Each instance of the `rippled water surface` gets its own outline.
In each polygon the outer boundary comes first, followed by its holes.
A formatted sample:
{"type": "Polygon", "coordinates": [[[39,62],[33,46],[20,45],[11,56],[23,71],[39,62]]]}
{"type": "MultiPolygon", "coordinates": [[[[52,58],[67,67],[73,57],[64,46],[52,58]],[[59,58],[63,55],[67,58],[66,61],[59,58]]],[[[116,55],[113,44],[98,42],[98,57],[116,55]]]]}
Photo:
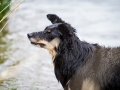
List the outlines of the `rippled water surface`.
{"type": "Polygon", "coordinates": [[[100,45],[107,46],[120,46],[120,1],[118,0],[50,0],[26,0],[19,8],[9,23],[8,28],[8,30],[4,30],[0,35],[0,79],[1,83],[0,86],[0,90],[63,90],[61,85],[58,83],[54,74],[51,56],[49,54],[47,50],[35,47],[31,45],[28,39],[26,34],[30,32],[39,31],[43,30],[46,26],[52,24],[46,19],[46,14],[50,13],[54,13],[58,15],[67,22],[68,22],[77,29],[77,33],[81,40],[83,40],[87,41],[91,43],[99,43],[100,45]]]}

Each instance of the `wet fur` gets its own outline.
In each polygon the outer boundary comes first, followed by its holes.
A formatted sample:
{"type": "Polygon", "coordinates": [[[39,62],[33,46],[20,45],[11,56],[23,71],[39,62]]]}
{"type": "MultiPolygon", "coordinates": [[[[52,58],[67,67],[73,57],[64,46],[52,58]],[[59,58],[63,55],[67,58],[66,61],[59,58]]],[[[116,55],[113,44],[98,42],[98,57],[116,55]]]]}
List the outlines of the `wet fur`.
{"type": "Polygon", "coordinates": [[[60,36],[58,37],[60,41],[59,45],[55,48],[53,49],[55,54],[53,55],[54,57],[53,64],[54,62],[54,71],[57,79],[62,85],[64,89],[65,90],[120,90],[120,47],[114,47],[116,48],[110,47],[104,47],[97,44],[91,44],[84,41],[82,41],[77,37],[75,33],[76,31],[72,26],[64,21],[56,15],[52,14],[48,14],[47,17],[52,23],[57,29],[58,27],[58,31],[60,34],[60,36]],[[56,23],[58,24],[60,25],[56,25],[56,23]]]}

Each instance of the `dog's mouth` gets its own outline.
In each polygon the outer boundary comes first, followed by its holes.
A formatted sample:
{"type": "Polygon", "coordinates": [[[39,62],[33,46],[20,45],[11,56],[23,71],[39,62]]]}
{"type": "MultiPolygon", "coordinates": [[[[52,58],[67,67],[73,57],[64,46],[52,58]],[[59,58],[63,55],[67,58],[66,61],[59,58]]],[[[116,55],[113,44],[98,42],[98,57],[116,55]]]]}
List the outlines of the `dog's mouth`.
{"type": "Polygon", "coordinates": [[[46,45],[42,43],[38,43],[32,42],[30,43],[34,45],[39,45],[40,47],[44,47],[46,45]]]}

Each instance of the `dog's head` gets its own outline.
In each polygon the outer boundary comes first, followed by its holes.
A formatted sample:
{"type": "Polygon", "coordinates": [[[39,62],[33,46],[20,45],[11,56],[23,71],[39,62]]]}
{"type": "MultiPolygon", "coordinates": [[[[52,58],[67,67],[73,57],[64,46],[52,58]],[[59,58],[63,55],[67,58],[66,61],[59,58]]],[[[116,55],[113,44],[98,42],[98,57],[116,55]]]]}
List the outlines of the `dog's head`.
{"type": "Polygon", "coordinates": [[[47,26],[43,31],[30,33],[29,32],[28,37],[31,42],[31,44],[35,45],[36,46],[48,49],[52,49],[58,46],[60,42],[60,32],[58,32],[59,29],[58,28],[59,24],[52,24],[54,25],[47,26]]]}
{"type": "Polygon", "coordinates": [[[61,41],[63,41],[63,40],[71,37],[74,32],[73,28],[68,26],[70,26],[70,25],[61,20],[57,15],[53,14],[48,14],[47,17],[52,23],[52,25],[47,26],[43,31],[30,33],[29,32],[28,37],[31,42],[31,44],[35,45],[36,46],[41,47],[46,49],[51,50],[58,47],[61,41]]]}

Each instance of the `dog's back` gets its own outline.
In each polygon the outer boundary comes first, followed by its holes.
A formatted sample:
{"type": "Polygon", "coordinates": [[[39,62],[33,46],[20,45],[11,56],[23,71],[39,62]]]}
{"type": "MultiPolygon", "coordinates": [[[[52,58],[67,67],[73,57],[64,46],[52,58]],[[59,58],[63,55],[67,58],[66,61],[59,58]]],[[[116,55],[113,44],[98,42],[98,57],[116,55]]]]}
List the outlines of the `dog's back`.
{"type": "Polygon", "coordinates": [[[119,85],[120,81],[120,47],[116,48],[107,48],[96,45],[95,48],[94,53],[93,51],[92,57],[85,61],[82,66],[79,67],[75,74],[72,78],[69,83],[69,88],[70,86],[71,90],[80,90],[81,87],[82,89],[83,90],[120,90],[120,83],[119,85]]]}

